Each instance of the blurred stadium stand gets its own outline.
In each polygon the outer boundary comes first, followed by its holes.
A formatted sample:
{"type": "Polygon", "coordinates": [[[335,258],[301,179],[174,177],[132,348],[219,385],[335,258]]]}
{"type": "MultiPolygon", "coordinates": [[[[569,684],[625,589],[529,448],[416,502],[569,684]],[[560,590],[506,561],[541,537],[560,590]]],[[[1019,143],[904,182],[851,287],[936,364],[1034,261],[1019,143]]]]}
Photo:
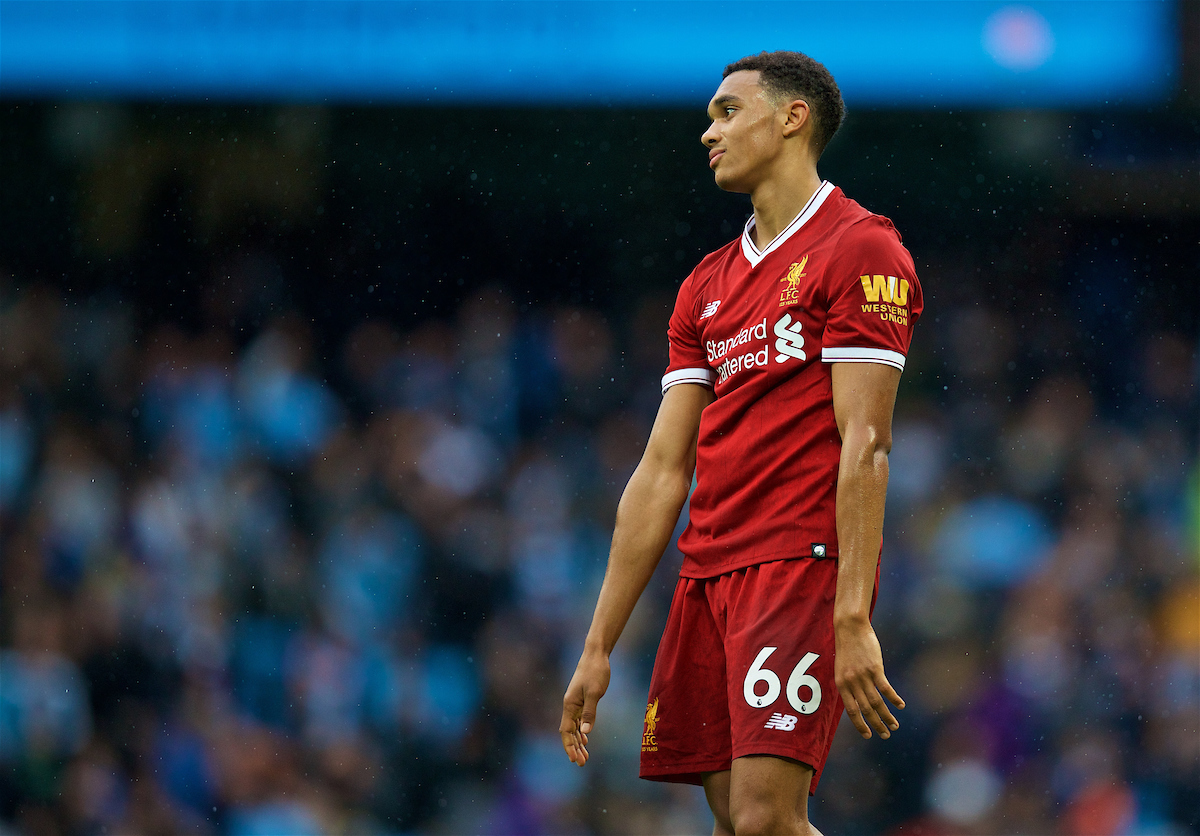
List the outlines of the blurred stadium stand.
{"type": "MultiPolygon", "coordinates": [[[[680,556],[670,549],[620,644],[587,769],[567,763],[555,729],[602,574],[616,501],[640,454],[656,409],[673,291],[701,255],[735,236],[749,211],[746,199],[717,192],[702,161],[703,107],[428,105],[170,101],[13,92],[0,77],[0,812],[0,834],[679,834],[711,831],[699,791],[638,781],[636,765],[649,672],[680,556]]],[[[893,682],[910,703],[892,740],[861,742],[844,723],[811,817],[826,834],[1026,834],[1180,836],[1200,832],[1200,97],[1200,3],[1165,4],[1181,56],[1151,97],[1039,109],[949,105],[881,109],[850,99],[851,117],[823,161],[822,174],[871,209],[894,218],[916,260],[928,300],[897,405],[881,595],[875,617],[893,682]]]]}

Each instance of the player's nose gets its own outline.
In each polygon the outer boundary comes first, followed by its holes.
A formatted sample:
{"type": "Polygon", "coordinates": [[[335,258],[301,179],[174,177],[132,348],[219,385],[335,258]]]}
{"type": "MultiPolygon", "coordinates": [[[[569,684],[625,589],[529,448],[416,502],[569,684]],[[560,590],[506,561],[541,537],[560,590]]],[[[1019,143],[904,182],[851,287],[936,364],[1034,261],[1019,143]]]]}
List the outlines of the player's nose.
{"type": "Polygon", "coordinates": [[[705,147],[713,147],[719,140],[719,134],[716,129],[716,124],[714,121],[702,135],[700,140],[705,147]]]}

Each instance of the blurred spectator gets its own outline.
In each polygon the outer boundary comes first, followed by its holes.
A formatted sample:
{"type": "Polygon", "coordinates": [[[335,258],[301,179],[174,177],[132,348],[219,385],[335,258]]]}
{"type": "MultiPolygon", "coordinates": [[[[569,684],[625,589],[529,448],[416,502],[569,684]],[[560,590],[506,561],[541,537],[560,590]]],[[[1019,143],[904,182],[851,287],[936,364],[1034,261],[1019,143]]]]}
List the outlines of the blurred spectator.
{"type": "MultiPolygon", "coordinates": [[[[254,327],[249,307],[228,317],[247,329],[234,338],[217,299],[197,329],[151,321],[109,297],[89,307],[35,287],[4,298],[0,420],[0,824],[34,833],[687,833],[711,828],[698,790],[639,782],[634,775],[650,663],[680,557],[672,546],[622,639],[586,771],[565,761],[556,730],[562,693],[602,577],[616,501],[640,457],[657,404],[669,298],[646,297],[624,323],[585,305],[521,308],[498,286],[468,296],[448,321],[428,319],[404,329],[375,317],[351,325],[340,340],[287,313],[254,327]],[[81,368],[96,385],[69,383],[81,368]]],[[[895,425],[880,620],[894,680],[910,704],[893,747],[864,747],[852,732],[839,734],[813,818],[826,832],[1152,834],[1180,836],[1192,828],[1200,789],[1200,476],[1196,457],[1197,367],[1194,344],[1177,332],[1154,333],[1137,352],[1139,407],[1109,410],[1086,375],[1038,373],[1023,394],[1008,377],[1020,355],[1011,321],[999,308],[950,308],[923,359],[955,381],[939,393],[903,388],[895,425]]]]}
{"type": "Polygon", "coordinates": [[[0,746],[0,760],[6,763],[48,764],[66,759],[84,747],[91,733],[91,718],[86,682],[77,665],[63,655],[65,616],[62,606],[49,599],[21,609],[12,623],[12,647],[0,652],[0,746]]]}

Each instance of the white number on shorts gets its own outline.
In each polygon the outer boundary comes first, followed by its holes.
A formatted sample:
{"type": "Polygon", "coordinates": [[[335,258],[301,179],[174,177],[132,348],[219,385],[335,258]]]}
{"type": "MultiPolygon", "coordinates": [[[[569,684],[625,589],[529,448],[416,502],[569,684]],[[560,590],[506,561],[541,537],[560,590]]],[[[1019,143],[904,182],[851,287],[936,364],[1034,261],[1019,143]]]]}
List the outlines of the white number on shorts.
{"type": "Polygon", "coordinates": [[[744,696],[748,704],[752,707],[761,707],[772,704],[779,696],[781,689],[781,684],[779,678],[774,672],[760,667],[778,647],[763,647],[751,666],[744,681],[744,696]],[[755,686],[759,681],[767,683],[767,690],[764,695],[758,696],[755,691],[755,686]]]}
{"type": "MultiPolygon", "coordinates": [[[[761,667],[778,647],[766,646],[760,651],[745,678],[743,691],[746,702],[752,707],[758,708],[771,705],[780,696],[781,686],[779,678],[773,671],[761,667]],[[760,682],[766,682],[767,691],[760,697],[756,692],[756,685],[760,682]]],[[[811,665],[819,658],[818,654],[810,652],[805,654],[789,676],[786,692],[788,701],[793,708],[802,714],[812,714],[819,706],[823,695],[819,681],[807,672],[811,665]],[[807,700],[800,700],[800,688],[808,688],[811,694],[807,700]]]]}
{"type": "Polygon", "coordinates": [[[807,672],[812,663],[820,657],[817,653],[808,652],[800,661],[792,672],[788,680],[786,691],[788,701],[792,707],[802,714],[812,714],[819,706],[823,695],[819,681],[807,672]],[[803,687],[808,687],[811,692],[809,699],[804,701],[800,699],[799,690],[803,687]]]}

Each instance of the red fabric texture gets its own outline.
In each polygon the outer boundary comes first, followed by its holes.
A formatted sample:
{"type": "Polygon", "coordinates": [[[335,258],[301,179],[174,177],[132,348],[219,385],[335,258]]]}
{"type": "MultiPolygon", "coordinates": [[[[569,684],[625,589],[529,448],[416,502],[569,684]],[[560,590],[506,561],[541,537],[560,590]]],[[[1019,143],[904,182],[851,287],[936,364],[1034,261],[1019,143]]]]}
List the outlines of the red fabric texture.
{"type": "MultiPolygon", "coordinates": [[[[774,755],[800,761],[815,769],[810,791],[814,793],[844,707],[833,680],[834,643],[832,613],[838,567],[834,560],[799,559],[769,562],[707,579],[679,578],[652,676],[642,742],[641,778],[700,785],[702,773],[729,769],[734,758],[756,754],[774,755]],[[806,714],[792,703],[787,686],[794,670],[810,652],[817,655],[804,672],[818,680],[821,700],[806,714]],[[751,667],[766,647],[776,647],[759,667],[778,676],[779,688],[772,700],[768,682],[757,682],[751,693],[760,706],[747,702],[745,686],[751,667]]],[[[801,702],[812,702],[812,689],[800,686],[794,696],[801,702]]]]}
{"type": "Polygon", "coordinates": [[[855,361],[903,363],[923,301],[912,260],[890,220],[870,213],[830,185],[823,201],[809,214],[802,213],[788,235],[760,254],[749,248],[746,236],[707,256],[681,285],[669,327],[670,361],[664,383],[712,380],[717,398],[702,414],[697,455],[697,485],[690,499],[690,523],[678,542],[685,559],[680,575],[695,578],[711,577],[766,561],[813,555],[838,555],[834,505],[841,444],[833,413],[829,352],[855,361]]]}

